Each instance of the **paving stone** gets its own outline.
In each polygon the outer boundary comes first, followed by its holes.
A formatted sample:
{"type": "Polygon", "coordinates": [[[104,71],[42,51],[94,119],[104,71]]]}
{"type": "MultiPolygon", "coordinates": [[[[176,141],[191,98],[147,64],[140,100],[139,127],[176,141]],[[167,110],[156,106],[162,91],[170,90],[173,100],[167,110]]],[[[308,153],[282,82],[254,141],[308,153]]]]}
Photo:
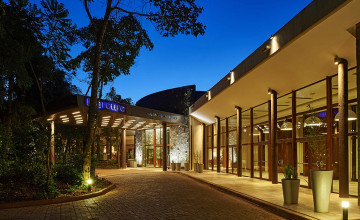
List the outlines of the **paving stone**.
{"type": "Polygon", "coordinates": [[[115,219],[130,220],[137,219],[141,220],[158,219],[179,219],[183,220],[210,219],[281,219],[281,218],[241,199],[233,197],[224,193],[218,191],[206,185],[197,182],[181,175],[169,172],[138,172],[115,175],[105,177],[118,186],[115,189],[105,195],[76,202],[39,206],[0,210],[0,219],[62,219],[115,219]]]}

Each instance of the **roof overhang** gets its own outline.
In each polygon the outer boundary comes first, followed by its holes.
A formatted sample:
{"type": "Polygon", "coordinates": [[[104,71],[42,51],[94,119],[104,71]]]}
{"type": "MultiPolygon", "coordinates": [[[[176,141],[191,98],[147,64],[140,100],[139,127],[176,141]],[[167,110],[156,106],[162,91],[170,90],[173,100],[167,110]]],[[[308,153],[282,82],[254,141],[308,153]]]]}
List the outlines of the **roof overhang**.
{"type": "MultiPolygon", "coordinates": [[[[99,100],[98,107],[99,105],[99,110],[97,123],[100,128],[125,128],[131,130],[153,129],[151,128],[161,127],[164,122],[169,126],[183,124],[184,122],[184,116],[177,114],[146,108],[113,102],[105,100],[99,100]]],[[[81,95],[75,95],[64,100],[60,100],[47,107],[51,113],[44,117],[37,118],[40,120],[55,121],[55,123],[64,124],[79,125],[79,126],[87,124],[89,104],[89,98],[81,95]]]]}
{"type": "Polygon", "coordinates": [[[353,34],[353,27],[360,22],[360,1],[356,0],[348,1],[342,0],[326,1],[318,0],[313,2],[302,11],[252,54],[234,69],[235,80],[231,85],[229,79],[229,73],[211,89],[211,99],[204,95],[192,106],[191,115],[204,123],[215,123],[214,116],[218,116],[222,118],[235,114],[235,105],[240,106],[244,110],[270,100],[267,89],[272,88],[282,95],[303,87],[337,73],[337,68],[334,64],[334,57],[338,56],[347,59],[350,67],[356,65],[356,40],[353,34]]]}

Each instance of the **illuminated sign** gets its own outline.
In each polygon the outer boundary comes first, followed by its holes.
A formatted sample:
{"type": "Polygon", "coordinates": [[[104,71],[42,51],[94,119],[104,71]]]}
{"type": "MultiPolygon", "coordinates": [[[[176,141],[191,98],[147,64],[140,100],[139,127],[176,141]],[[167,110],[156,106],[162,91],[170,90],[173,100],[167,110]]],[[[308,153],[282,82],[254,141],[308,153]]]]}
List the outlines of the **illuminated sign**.
{"type": "Polygon", "coordinates": [[[147,113],[147,115],[152,117],[161,118],[161,119],[163,118],[177,120],[177,117],[175,116],[167,115],[160,113],[147,113]]]}
{"type": "MultiPolygon", "coordinates": [[[[103,109],[116,112],[120,112],[125,113],[126,111],[126,106],[123,104],[116,103],[102,100],[99,100],[98,103],[98,107],[100,110],[103,109]]],[[[85,97],[85,104],[88,108],[90,104],[90,97],[85,97]]]]}

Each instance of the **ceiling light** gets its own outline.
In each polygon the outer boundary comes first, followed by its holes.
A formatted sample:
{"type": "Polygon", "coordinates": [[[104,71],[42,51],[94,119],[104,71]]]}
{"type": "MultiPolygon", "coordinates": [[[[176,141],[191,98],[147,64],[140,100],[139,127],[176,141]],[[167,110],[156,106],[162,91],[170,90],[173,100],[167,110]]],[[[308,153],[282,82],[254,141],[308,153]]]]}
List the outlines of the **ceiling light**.
{"type": "Polygon", "coordinates": [[[52,121],[54,119],[52,118],[48,118],[47,121],[52,121]]]}
{"type": "Polygon", "coordinates": [[[321,119],[316,116],[312,116],[308,117],[307,119],[305,119],[304,124],[305,128],[307,126],[313,127],[314,126],[321,126],[322,124],[322,123],[321,119]]]}
{"type": "Polygon", "coordinates": [[[66,115],[61,115],[60,118],[66,118],[68,116],[66,115]]]}
{"type": "Polygon", "coordinates": [[[80,111],[77,111],[72,113],[73,115],[78,114],[80,114],[80,111]]]}
{"type": "Polygon", "coordinates": [[[280,130],[292,130],[292,123],[290,122],[285,122],[281,125],[280,130]]]}
{"type": "MultiPolygon", "coordinates": [[[[348,121],[350,121],[357,120],[357,116],[355,112],[351,110],[348,110],[348,121]]],[[[337,121],[339,121],[339,113],[337,113],[334,120],[337,121]]]]}

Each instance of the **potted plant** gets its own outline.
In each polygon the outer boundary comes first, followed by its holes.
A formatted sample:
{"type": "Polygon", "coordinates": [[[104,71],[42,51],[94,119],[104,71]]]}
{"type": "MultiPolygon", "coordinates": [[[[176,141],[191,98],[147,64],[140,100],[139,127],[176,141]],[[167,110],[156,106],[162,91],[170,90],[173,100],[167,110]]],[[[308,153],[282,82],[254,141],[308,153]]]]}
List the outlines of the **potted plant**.
{"type": "Polygon", "coordinates": [[[175,160],[172,160],[171,165],[171,170],[174,171],[175,171],[176,167],[174,161],[175,160]]]}
{"type": "Polygon", "coordinates": [[[194,166],[194,172],[198,172],[198,158],[197,153],[194,153],[194,157],[195,161],[194,166]]]}
{"type": "Polygon", "coordinates": [[[197,166],[197,171],[198,173],[202,173],[203,172],[203,168],[204,166],[200,161],[200,153],[198,153],[198,159],[197,157],[198,163],[197,164],[198,168],[197,166]]]}
{"type": "Polygon", "coordinates": [[[176,164],[176,171],[180,171],[181,169],[180,155],[180,151],[181,150],[177,149],[177,160],[178,162],[176,164]]]}
{"type": "Polygon", "coordinates": [[[330,199],[331,188],[333,176],[333,170],[326,170],[325,168],[327,156],[326,140],[324,135],[321,135],[321,131],[323,124],[319,118],[316,115],[313,108],[309,104],[308,107],[311,113],[310,117],[306,119],[304,124],[307,128],[306,130],[308,141],[308,150],[310,158],[310,181],[312,190],[314,205],[314,212],[328,212],[330,199]],[[311,169],[311,168],[315,167],[315,169],[311,169]],[[306,121],[308,122],[306,126],[306,121]],[[312,165],[315,164],[315,166],[312,165]]]}
{"type": "Polygon", "coordinates": [[[190,169],[190,165],[188,161],[187,152],[188,151],[185,152],[186,158],[186,162],[184,163],[184,167],[185,171],[189,171],[190,169]]]}
{"type": "Polygon", "coordinates": [[[293,167],[289,166],[285,166],[284,169],[284,174],[285,178],[282,179],[282,186],[284,201],[285,204],[298,204],[298,199],[300,183],[300,178],[299,180],[297,174],[296,170],[293,167]]]}

